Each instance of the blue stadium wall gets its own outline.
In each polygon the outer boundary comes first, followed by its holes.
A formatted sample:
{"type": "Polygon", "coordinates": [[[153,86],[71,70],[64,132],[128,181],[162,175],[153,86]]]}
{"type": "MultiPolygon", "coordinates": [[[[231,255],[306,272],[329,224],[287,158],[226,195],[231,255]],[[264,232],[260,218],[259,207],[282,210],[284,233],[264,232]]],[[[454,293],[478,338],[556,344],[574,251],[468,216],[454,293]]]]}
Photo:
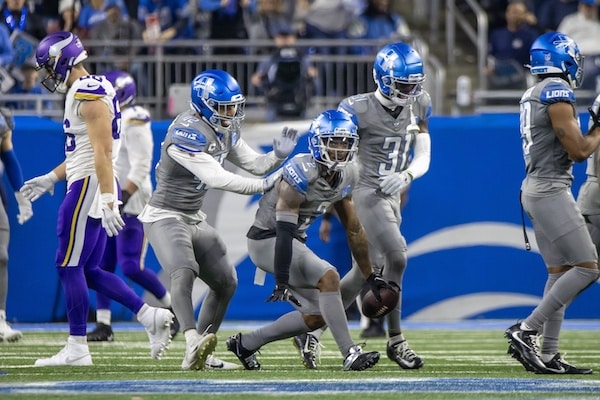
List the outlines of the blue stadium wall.
{"type": "MultiPolygon", "coordinates": [[[[432,139],[432,162],[428,174],[413,183],[404,211],[401,229],[409,244],[409,259],[403,287],[403,318],[424,321],[473,319],[522,318],[537,304],[544,286],[546,273],[528,220],[526,226],[534,250],[525,251],[519,199],[519,188],[524,168],[520,145],[517,114],[459,117],[435,117],[429,122],[432,139]]],[[[46,195],[34,203],[34,217],[22,227],[16,222],[17,207],[14,198],[10,199],[9,211],[12,230],[10,242],[8,316],[10,321],[29,322],[62,321],[66,320],[64,300],[54,265],[56,242],[55,223],[57,210],[65,190],[65,183],[59,183],[53,196],[46,195]]],[[[244,236],[254,215],[257,198],[223,193],[209,208],[210,221],[221,231],[230,248],[238,273],[239,285],[228,311],[227,320],[273,320],[290,307],[285,304],[264,303],[272,289],[273,281],[270,276],[263,287],[253,284],[255,268],[245,253],[244,236]]],[[[14,142],[26,179],[44,173],[63,160],[63,136],[60,124],[50,120],[32,117],[16,118],[14,142]]],[[[316,252],[339,267],[342,273],[348,269],[350,261],[342,227],[336,221],[332,243],[324,244],[318,240],[318,223],[311,228],[309,242],[316,252]]],[[[600,288],[597,282],[577,298],[567,311],[567,317],[581,319],[600,318],[600,288]]],[[[266,151],[270,149],[271,135],[255,134],[257,127],[249,127],[244,135],[251,144],[266,151]]],[[[169,121],[153,123],[155,142],[155,162],[169,121]]],[[[131,320],[133,315],[120,304],[112,303],[113,319],[131,320]]],[[[584,163],[575,166],[575,195],[584,178],[584,163]]],[[[145,267],[162,272],[150,248],[145,267]]],[[[153,298],[130,282],[135,291],[151,302],[153,298]]],[[[304,136],[299,142],[298,151],[307,150],[304,136]]],[[[203,290],[199,287],[195,294],[197,304],[201,301],[203,290]]],[[[95,305],[95,296],[91,294],[91,314],[95,305]]],[[[168,281],[162,273],[160,278],[168,285],[168,281]]],[[[269,128],[278,133],[280,126],[269,128]]]]}

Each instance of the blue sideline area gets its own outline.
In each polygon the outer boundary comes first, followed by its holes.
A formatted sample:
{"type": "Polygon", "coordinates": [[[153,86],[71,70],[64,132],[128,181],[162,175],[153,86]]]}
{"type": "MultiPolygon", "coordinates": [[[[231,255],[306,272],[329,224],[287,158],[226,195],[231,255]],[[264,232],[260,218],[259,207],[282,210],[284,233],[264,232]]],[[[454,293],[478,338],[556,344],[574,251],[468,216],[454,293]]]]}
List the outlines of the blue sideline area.
{"type": "MultiPolygon", "coordinates": [[[[519,201],[519,188],[524,169],[516,114],[433,118],[429,123],[432,137],[432,161],[429,173],[414,183],[403,213],[402,229],[409,246],[409,266],[404,278],[403,297],[403,318],[409,322],[511,319],[523,317],[534,307],[542,293],[546,274],[529,222],[526,221],[533,251],[525,252],[519,201]]],[[[62,183],[57,185],[54,196],[45,195],[34,204],[35,216],[22,227],[16,221],[17,207],[14,198],[10,199],[9,211],[12,230],[9,253],[10,286],[7,311],[9,320],[20,323],[66,321],[64,303],[54,264],[56,237],[56,213],[66,187],[62,183]]],[[[46,172],[63,160],[63,137],[61,124],[51,120],[34,117],[18,117],[13,141],[26,179],[46,172]]],[[[272,320],[290,308],[285,304],[266,304],[265,300],[271,292],[273,281],[269,276],[264,287],[253,285],[254,267],[248,258],[242,256],[237,262],[239,286],[228,311],[226,320],[272,320]]],[[[309,243],[317,253],[339,267],[342,274],[349,268],[349,258],[343,230],[336,221],[333,242],[325,246],[318,238],[318,223],[311,227],[309,243]]],[[[600,319],[600,287],[595,283],[568,308],[568,319],[600,319]]],[[[171,121],[153,122],[155,141],[155,161],[158,160],[159,146],[171,121]]],[[[226,221],[231,210],[222,205],[215,210],[221,224],[228,223],[244,233],[250,225],[240,225],[238,220],[226,221]]],[[[131,321],[132,313],[113,303],[113,319],[131,321]]],[[[585,164],[578,164],[575,169],[575,194],[584,179],[585,164]]],[[[261,141],[243,133],[247,140],[258,147],[269,151],[271,140],[261,141]]],[[[257,198],[235,195],[242,208],[255,206],[257,198]]],[[[153,253],[149,251],[145,266],[159,272],[160,268],[153,253]]],[[[306,139],[302,137],[297,151],[306,151],[306,139]]],[[[582,116],[582,126],[587,126],[587,116],[582,116]]],[[[91,296],[92,311],[96,296],[91,296]]],[[[143,294],[139,287],[133,286],[138,293],[143,294]]]]}

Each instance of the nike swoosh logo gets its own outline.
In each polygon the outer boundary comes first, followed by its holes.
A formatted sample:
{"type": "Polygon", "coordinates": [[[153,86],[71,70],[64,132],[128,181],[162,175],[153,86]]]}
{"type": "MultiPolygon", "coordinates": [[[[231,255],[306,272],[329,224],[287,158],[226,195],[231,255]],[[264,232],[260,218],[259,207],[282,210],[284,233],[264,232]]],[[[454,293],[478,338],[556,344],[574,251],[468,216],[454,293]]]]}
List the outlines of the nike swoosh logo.
{"type": "Polygon", "coordinates": [[[87,86],[89,88],[94,88],[99,87],[97,86],[99,85],[95,84],[88,83],[87,86]]]}

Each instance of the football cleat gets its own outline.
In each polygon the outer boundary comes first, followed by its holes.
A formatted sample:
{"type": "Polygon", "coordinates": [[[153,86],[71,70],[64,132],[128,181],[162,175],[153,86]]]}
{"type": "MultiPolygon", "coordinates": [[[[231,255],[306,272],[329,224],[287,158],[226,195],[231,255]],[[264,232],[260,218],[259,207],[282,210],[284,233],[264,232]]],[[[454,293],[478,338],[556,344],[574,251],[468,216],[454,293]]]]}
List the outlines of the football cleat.
{"type": "Polygon", "coordinates": [[[183,361],[181,367],[184,370],[200,370],[204,368],[206,364],[208,356],[214,351],[217,343],[217,338],[215,334],[211,333],[199,334],[196,332],[194,336],[190,339],[186,339],[186,349],[183,361]]]}
{"type": "Polygon", "coordinates": [[[544,373],[546,367],[539,355],[537,340],[537,332],[532,330],[522,330],[520,321],[505,330],[504,336],[509,340],[509,344],[513,346],[511,350],[510,346],[508,352],[524,366],[526,370],[530,371],[532,370],[537,373],[544,373]]]}
{"type": "Polygon", "coordinates": [[[102,342],[100,341],[113,342],[114,340],[114,334],[111,326],[103,323],[97,323],[95,329],[87,334],[87,340],[91,342],[102,342]]]}
{"type": "Polygon", "coordinates": [[[87,343],[83,344],[74,342],[70,336],[64,348],[60,350],[57,354],[51,357],[38,359],[36,360],[34,365],[39,367],[52,366],[89,366],[93,365],[92,359],[89,350],[87,343]]]}
{"type": "Polygon", "coordinates": [[[295,346],[299,351],[302,358],[303,365],[308,369],[317,369],[317,360],[320,359],[320,354],[322,346],[317,338],[313,335],[309,333],[304,333],[296,336],[292,339],[295,346]]]}
{"type": "Polygon", "coordinates": [[[18,330],[13,329],[4,319],[0,319],[0,342],[16,342],[22,338],[22,332],[18,330]]]}
{"type": "Polygon", "coordinates": [[[240,369],[241,367],[240,365],[222,360],[218,358],[211,354],[210,353],[206,359],[205,366],[206,370],[231,370],[240,369]]]}
{"type": "Polygon", "coordinates": [[[144,325],[150,342],[151,348],[150,356],[154,359],[160,359],[165,353],[171,341],[170,329],[174,316],[167,308],[148,307],[142,316],[138,316],[138,320],[144,325]]]}
{"type": "Polygon", "coordinates": [[[169,309],[173,314],[174,316],[173,321],[170,327],[171,340],[172,339],[174,339],[180,329],[180,324],[172,308],[169,308],[169,309]]]}
{"type": "Polygon", "coordinates": [[[375,351],[371,352],[364,352],[359,346],[355,345],[350,348],[349,353],[346,357],[343,363],[343,369],[346,371],[361,371],[372,367],[377,364],[380,358],[380,353],[375,351]]]}
{"type": "Polygon", "coordinates": [[[592,369],[586,368],[578,368],[566,362],[559,352],[549,361],[544,363],[546,367],[546,371],[536,371],[536,373],[541,374],[591,374],[593,373],[592,369]]]}
{"type": "Polygon", "coordinates": [[[417,369],[421,368],[424,364],[421,358],[411,349],[406,340],[403,340],[395,344],[392,344],[388,341],[386,348],[387,355],[389,359],[395,362],[403,369],[417,369]]]}
{"type": "Polygon", "coordinates": [[[238,332],[235,336],[231,336],[226,342],[227,349],[235,354],[242,364],[246,370],[258,370],[262,369],[261,366],[256,357],[256,351],[251,351],[244,348],[241,343],[242,334],[238,332]]]}

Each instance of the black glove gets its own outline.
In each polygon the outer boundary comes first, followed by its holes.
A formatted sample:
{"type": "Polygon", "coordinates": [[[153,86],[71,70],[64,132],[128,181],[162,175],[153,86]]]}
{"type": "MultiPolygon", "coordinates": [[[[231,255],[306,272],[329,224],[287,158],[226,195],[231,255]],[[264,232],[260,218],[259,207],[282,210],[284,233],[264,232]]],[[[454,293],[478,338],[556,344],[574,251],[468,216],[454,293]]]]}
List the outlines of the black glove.
{"type": "Polygon", "coordinates": [[[271,295],[266,301],[267,302],[286,301],[290,301],[297,306],[301,308],[301,305],[297,298],[293,295],[288,285],[289,284],[277,284],[274,290],[271,295]]]}
{"type": "Polygon", "coordinates": [[[367,282],[376,299],[380,302],[381,300],[380,289],[384,287],[390,287],[390,285],[380,276],[375,273],[371,273],[367,279],[367,282]]]}
{"type": "Polygon", "coordinates": [[[590,132],[594,130],[596,127],[600,127],[600,116],[594,112],[593,108],[589,106],[588,111],[593,121],[593,125],[590,129],[590,132]]]}
{"type": "Polygon", "coordinates": [[[123,209],[131,197],[132,196],[128,191],[124,190],[122,190],[121,193],[121,203],[119,206],[119,210],[121,214],[123,213],[123,209]]]}

